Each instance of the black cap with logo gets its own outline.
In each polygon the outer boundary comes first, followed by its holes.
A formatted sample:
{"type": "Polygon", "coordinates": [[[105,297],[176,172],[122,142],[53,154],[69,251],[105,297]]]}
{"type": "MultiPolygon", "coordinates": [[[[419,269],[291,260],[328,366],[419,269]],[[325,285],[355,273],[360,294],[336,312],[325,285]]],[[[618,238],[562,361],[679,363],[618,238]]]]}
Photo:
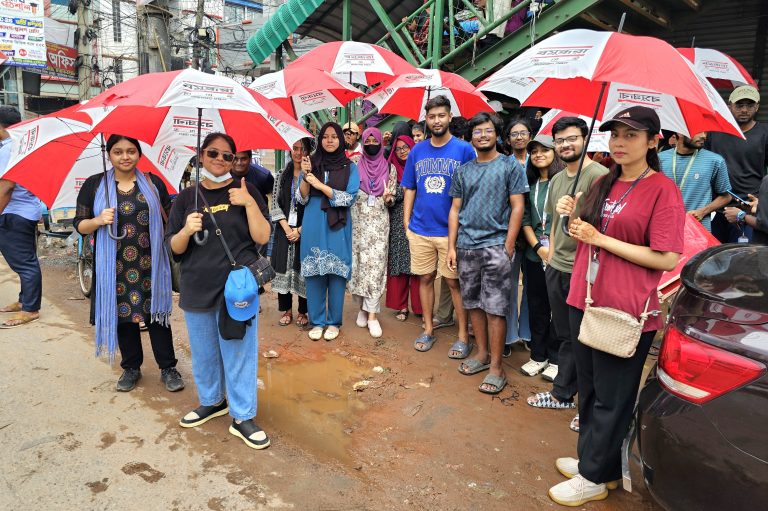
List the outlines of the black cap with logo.
{"type": "Polygon", "coordinates": [[[655,110],[647,107],[639,106],[633,106],[617,113],[610,119],[604,122],[600,126],[599,131],[610,131],[615,123],[621,123],[638,130],[648,131],[653,134],[658,134],[661,130],[659,117],[655,110]]]}

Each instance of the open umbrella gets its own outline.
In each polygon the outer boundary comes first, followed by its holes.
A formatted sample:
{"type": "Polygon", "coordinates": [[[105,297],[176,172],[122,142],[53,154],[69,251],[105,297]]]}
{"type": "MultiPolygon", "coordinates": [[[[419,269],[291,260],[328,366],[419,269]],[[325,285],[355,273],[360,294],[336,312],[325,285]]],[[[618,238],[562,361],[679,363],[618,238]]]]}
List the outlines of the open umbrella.
{"type": "MultiPolygon", "coordinates": [[[[270,100],[227,77],[213,75],[190,69],[186,70],[142,75],[112,87],[89,101],[88,107],[116,107],[92,128],[101,132],[117,132],[153,144],[164,143],[194,147],[199,155],[203,131],[222,131],[233,137],[238,147],[250,149],[266,148],[289,149],[295,141],[311,135],[289,114],[270,100]]],[[[207,243],[208,231],[194,235],[197,244],[207,243]]],[[[196,159],[195,183],[199,183],[199,159],[196,159]]],[[[195,194],[195,209],[199,210],[195,194]]]]}
{"type": "Polygon", "coordinates": [[[693,63],[697,71],[711,82],[713,86],[720,88],[734,88],[743,85],[751,85],[757,87],[755,80],[750,75],[748,71],[734,58],[718,50],[706,48],[676,48],[680,53],[693,63]]]}
{"type": "Polygon", "coordinates": [[[373,85],[395,75],[406,74],[419,74],[418,70],[401,57],[392,52],[374,44],[364,43],[353,41],[336,41],[323,44],[304,54],[300,58],[288,65],[286,69],[297,68],[312,68],[327,71],[337,78],[352,83],[358,83],[368,85],[373,85]]]}
{"type": "Polygon", "coordinates": [[[342,107],[355,98],[363,96],[362,92],[348,84],[335,78],[328,72],[312,68],[303,68],[294,67],[263,75],[255,79],[248,87],[273,101],[297,119],[315,111],[337,107],[342,107]]]}
{"type": "MultiPolygon", "coordinates": [[[[552,129],[555,123],[560,119],[564,117],[577,117],[582,119],[589,125],[592,120],[590,117],[557,109],[551,109],[541,117],[542,124],[537,134],[553,136],[552,129]]],[[[589,140],[587,151],[592,152],[609,152],[608,141],[610,134],[609,132],[593,132],[589,140]]]]}
{"type": "MultiPolygon", "coordinates": [[[[610,93],[606,96],[608,86],[613,84],[616,97],[623,103],[656,107],[664,102],[676,104],[687,124],[679,131],[690,134],[705,131],[721,131],[743,137],[735,121],[717,92],[674,47],[659,39],[612,32],[604,32],[579,29],[561,32],[536,44],[514,59],[479,85],[477,89],[504,94],[519,99],[520,104],[564,109],[592,117],[591,134],[596,118],[604,117],[606,104],[611,104],[610,93]]],[[[584,151],[571,194],[575,190],[583,163],[584,151]]],[[[569,222],[563,222],[564,232],[569,222]]]]}
{"type": "Polygon", "coordinates": [[[404,74],[387,80],[378,87],[366,98],[378,108],[379,112],[400,115],[417,120],[423,120],[425,116],[424,106],[431,97],[438,95],[445,95],[451,102],[453,115],[469,118],[481,111],[493,112],[493,108],[489,106],[487,98],[468,81],[459,75],[439,70],[426,69],[416,73],[404,74]]]}
{"type": "MultiPolygon", "coordinates": [[[[90,132],[92,126],[90,117],[83,111],[78,112],[76,106],[64,110],[36,119],[20,123],[8,129],[12,141],[9,165],[0,177],[13,181],[25,187],[38,197],[51,209],[74,206],[81,185],[89,176],[106,171],[106,162],[103,150],[104,136],[90,132]]],[[[150,171],[162,178],[170,190],[175,191],[187,164],[194,152],[186,148],[140,143],[143,154],[138,166],[141,171],[150,171]]],[[[121,237],[113,232],[109,233],[116,238],[121,237]]]]}

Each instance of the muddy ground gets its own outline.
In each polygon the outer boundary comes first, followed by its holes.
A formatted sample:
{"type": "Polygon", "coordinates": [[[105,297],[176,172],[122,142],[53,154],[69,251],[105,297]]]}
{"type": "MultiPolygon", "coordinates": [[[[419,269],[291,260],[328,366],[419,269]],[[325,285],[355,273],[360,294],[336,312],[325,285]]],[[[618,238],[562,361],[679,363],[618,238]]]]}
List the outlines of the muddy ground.
{"type": "MultiPolygon", "coordinates": [[[[258,352],[276,351],[278,358],[259,358],[260,389],[257,422],[269,433],[273,445],[265,451],[253,451],[227,432],[229,421],[222,417],[190,431],[177,426],[178,419],[197,405],[186,332],[181,311],[175,310],[173,325],[179,367],[188,388],[174,395],[162,388],[147,337],[142,379],[135,390],[126,394],[113,391],[121,369],[93,356],[93,331],[87,323],[88,303],[79,292],[73,255],[67,249],[49,248],[44,259],[44,296],[42,320],[24,327],[0,332],[0,452],[4,460],[1,509],[109,509],[244,510],[267,509],[327,510],[435,509],[444,510],[529,510],[561,508],[546,497],[547,488],[563,480],[552,465],[557,456],[575,455],[576,434],[567,429],[574,412],[534,410],[524,402],[529,394],[550,388],[541,378],[526,378],[517,371],[529,355],[520,348],[504,363],[510,385],[496,398],[476,391],[484,375],[466,377],[456,372],[458,362],[446,358],[456,330],[439,329],[437,345],[428,353],[414,352],[411,341],[420,331],[420,320],[412,315],[403,325],[389,312],[383,313],[383,338],[375,340],[353,323],[356,312],[348,301],[342,334],[335,342],[312,342],[294,325],[279,328],[276,295],[263,295],[258,352]],[[369,381],[362,391],[353,390],[354,383],[369,381]]],[[[657,510],[634,467],[635,492],[612,491],[607,501],[585,505],[586,510],[657,510]]],[[[0,258],[0,304],[14,301],[18,280],[0,258]]]]}

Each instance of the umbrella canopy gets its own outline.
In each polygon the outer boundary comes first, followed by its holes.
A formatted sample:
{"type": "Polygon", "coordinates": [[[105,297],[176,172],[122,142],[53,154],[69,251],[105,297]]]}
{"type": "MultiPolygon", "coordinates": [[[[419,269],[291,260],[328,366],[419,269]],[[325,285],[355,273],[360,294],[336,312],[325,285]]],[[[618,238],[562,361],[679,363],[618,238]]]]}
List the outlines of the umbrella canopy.
{"type": "Polygon", "coordinates": [[[660,114],[684,120],[685,124],[677,126],[675,130],[688,135],[706,131],[718,131],[743,136],[722,98],[706,79],[696,72],[692,64],[666,42],[654,38],[578,29],[562,32],[534,45],[479,85],[479,90],[496,92],[518,99],[522,105],[556,108],[591,116],[597,112],[597,118],[606,118],[606,111],[638,105],[654,107],[660,114]],[[611,84],[604,95],[603,84],[611,84]]]}
{"type": "Polygon", "coordinates": [[[734,58],[724,53],[714,49],[702,48],[676,48],[682,55],[694,64],[695,69],[709,80],[713,86],[720,88],[734,88],[743,85],[751,85],[757,87],[757,84],[744,67],[734,58]]]}
{"type": "MultiPolygon", "coordinates": [[[[582,119],[589,125],[592,119],[587,116],[561,110],[557,109],[551,109],[541,118],[542,124],[539,130],[538,134],[553,136],[552,129],[556,121],[564,117],[577,117],[582,119]]],[[[611,133],[595,131],[590,138],[587,151],[592,152],[609,152],[608,141],[611,133]]]]}
{"type": "Polygon", "coordinates": [[[286,69],[297,68],[313,68],[327,71],[337,78],[350,83],[359,83],[367,85],[373,85],[395,75],[406,74],[419,74],[418,70],[398,55],[377,45],[352,41],[336,41],[323,44],[306,53],[289,65],[286,69]]]}
{"type": "Polygon", "coordinates": [[[255,79],[248,87],[274,102],[298,119],[303,116],[316,111],[338,107],[342,107],[355,98],[363,96],[362,92],[348,84],[338,80],[326,71],[310,68],[303,68],[294,67],[263,75],[255,79]]]}
{"type": "Polygon", "coordinates": [[[397,114],[416,120],[423,120],[425,116],[424,106],[430,98],[439,95],[445,95],[451,102],[453,115],[469,118],[481,111],[493,112],[493,108],[488,103],[487,98],[468,81],[462,77],[453,73],[430,69],[426,69],[416,73],[407,74],[388,79],[378,87],[366,98],[376,106],[380,113],[397,114]]]}
{"type": "MultiPolygon", "coordinates": [[[[60,112],[22,123],[8,129],[12,142],[9,165],[0,177],[15,182],[31,191],[51,209],[75,206],[78,192],[85,179],[104,170],[101,147],[102,136],[90,132],[91,124],[83,121],[83,111],[74,113],[71,107],[60,112]]],[[[175,192],[186,166],[194,152],[185,148],[166,145],[150,145],[141,143],[143,155],[138,167],[141,171],[154,173],[162,178],[171,193],[175,192]]]]}
{"type": "Polygon", "coordinates": [[[119,107],[106,112],[102,119],[94,125],[93,130],[98,132],[119,133],[153,144],[162,143],[197,147],[198,126],[203,138],[207,132],[220,131],[234,137],[237,147],[244,149],[289,149],[295,141],[311,135],[284,110],[262,95],[239,84],[230,78],[213,75],[190,69],[179,71],[141,75],[110,88],[92,99],[82,108],[119,107]]]}

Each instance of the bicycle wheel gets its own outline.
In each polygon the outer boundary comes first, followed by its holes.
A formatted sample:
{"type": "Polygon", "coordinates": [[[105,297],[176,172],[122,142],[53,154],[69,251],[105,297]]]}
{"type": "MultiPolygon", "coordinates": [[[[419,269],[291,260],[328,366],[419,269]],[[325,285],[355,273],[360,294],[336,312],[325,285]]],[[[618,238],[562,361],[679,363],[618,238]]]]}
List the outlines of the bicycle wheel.
{"type": "Polygon", "coordinates": [[[78,276],[81,291],[85,297],[90,297],[92,291],[93,285],[94,267],[92,247],[92,235],[88,235],[80,239],[82,245],[77,264],[78,276]]]}

